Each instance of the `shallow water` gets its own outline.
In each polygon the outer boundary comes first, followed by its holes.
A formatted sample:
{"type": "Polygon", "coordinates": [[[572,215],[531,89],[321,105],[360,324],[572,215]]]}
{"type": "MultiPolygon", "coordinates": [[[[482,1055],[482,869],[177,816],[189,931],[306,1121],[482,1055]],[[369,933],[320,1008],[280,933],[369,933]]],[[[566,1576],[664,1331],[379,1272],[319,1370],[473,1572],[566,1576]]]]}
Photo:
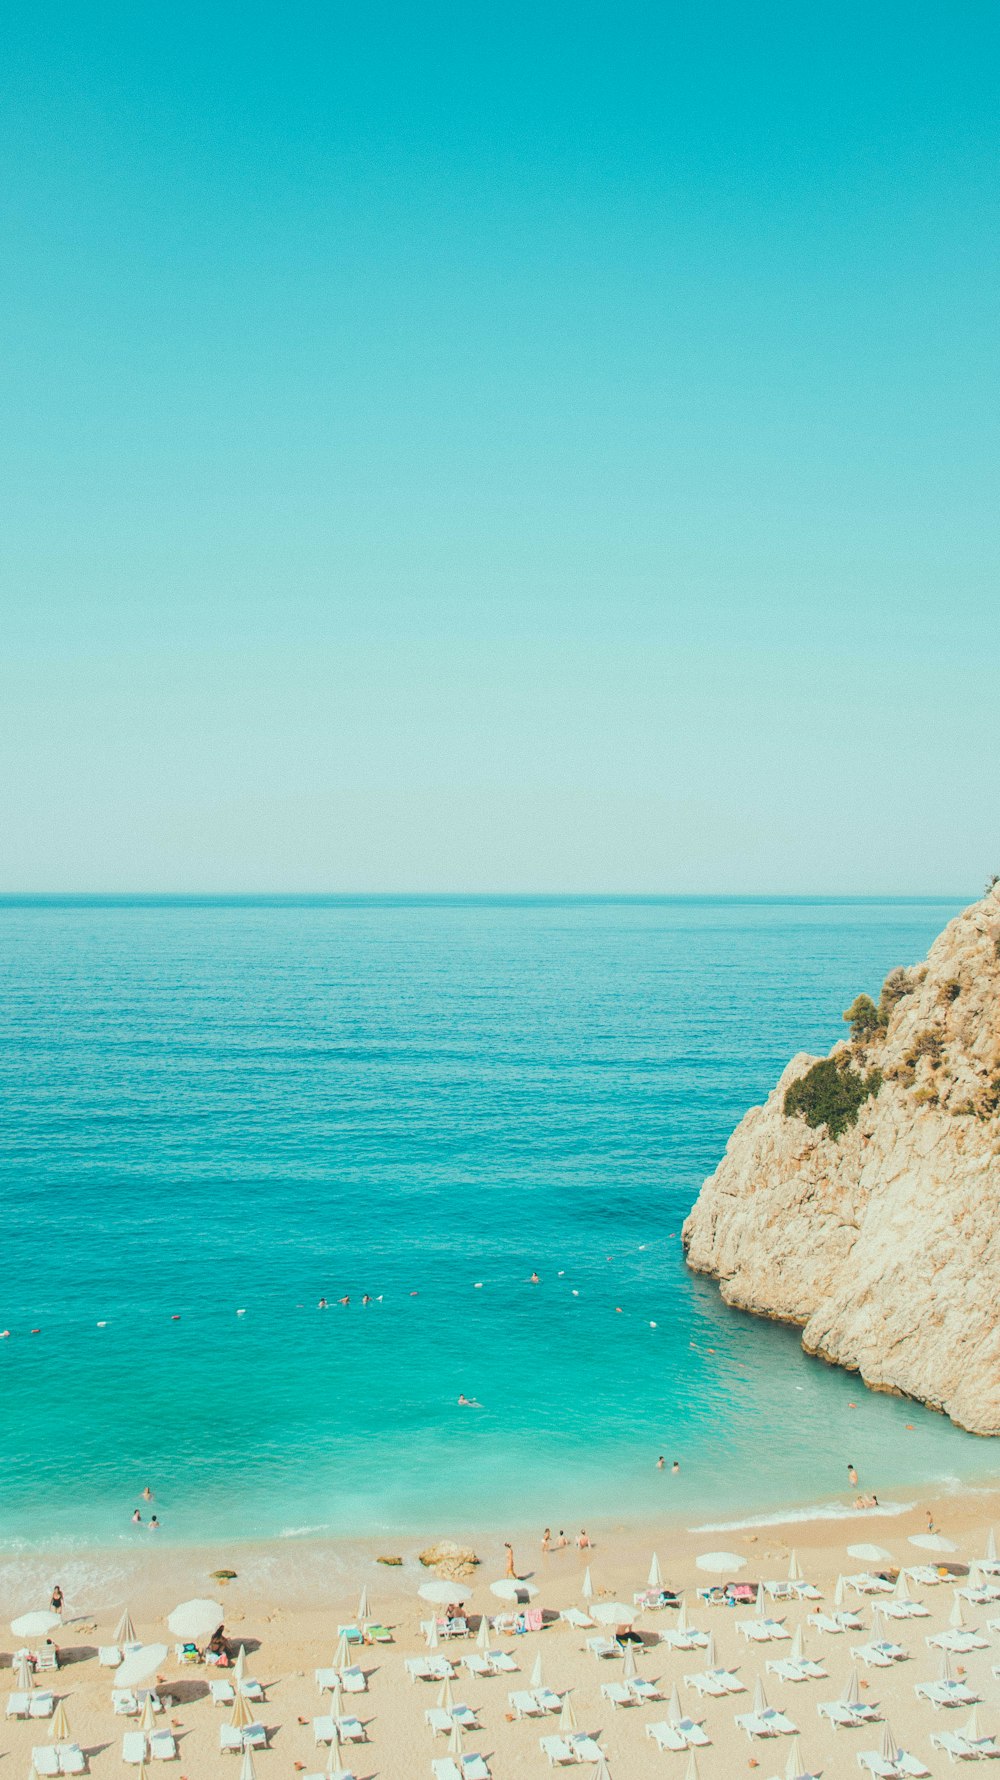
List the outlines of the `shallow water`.
{"type": "Polygon", "coordinates": [[[795,1332],[728,1312],[713,1285],[683,1268],[680,1221],[744,1109],[762,1098],[792,1051],[829,1047],[852,995],[919,956],[959,902],[418,900],[114,902],[0,904],[0,1210],[2,1214],[0,1385],[0,1539],[9,1544],[130,1540],[138,1490],[152,1483],[165,1539],[400,1531],[531,1518],[574,1529],[582,1519],[679,1511],[704,1521],[837,1492],[849,1458],[882,1494],[932,1480],[997,1474],[996,1448],[802,1355],[795,1332]],[[658,1452],[682,1465],[678,1477],[654,1469],[658,1452]],[[459,1409],[460,1391],[484,1407],[459,1409]]]}

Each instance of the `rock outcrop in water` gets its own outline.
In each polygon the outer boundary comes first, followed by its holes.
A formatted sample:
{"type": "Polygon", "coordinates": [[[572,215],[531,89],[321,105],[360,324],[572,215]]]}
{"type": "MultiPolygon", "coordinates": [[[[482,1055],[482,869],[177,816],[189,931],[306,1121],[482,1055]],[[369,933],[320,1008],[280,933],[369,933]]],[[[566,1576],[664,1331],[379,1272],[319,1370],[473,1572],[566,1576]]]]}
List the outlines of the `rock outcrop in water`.
{"type": "Polygon", "coordinates": [[[705,1184],[683,1230],[689,1266],[717,1278],[726,1301],[749,1312],[802,1324],[805,1349],[859,1373],[868,1386],[920,1398],[975,1434],[1000,1435],[1000,884],[988,894],[948,925],[922,965],[889,974],[878,1005],[861,995],[848,1012],[852,1035],[821,1062],[801,1053],[791,1061],[765,1105],[748,1112],[729,1141],[724,1160],[705,1184]]]}

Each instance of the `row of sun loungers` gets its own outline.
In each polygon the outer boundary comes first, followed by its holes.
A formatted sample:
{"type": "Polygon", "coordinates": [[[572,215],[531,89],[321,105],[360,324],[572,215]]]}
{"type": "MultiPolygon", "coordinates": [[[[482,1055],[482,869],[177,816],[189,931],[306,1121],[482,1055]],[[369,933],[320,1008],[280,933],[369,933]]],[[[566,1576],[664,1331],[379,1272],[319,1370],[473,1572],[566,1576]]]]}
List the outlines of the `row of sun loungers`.
{"type": "Polygon", "coordinates": [[[139,1766],[148,1759],[160,1760],[175,1759],[177,1752],[177,1747],[173,1735],[167,1730],[157,1731],[148,1733],[140,1730],[125,1733],[122,1740],[122,1762],[128,1764],[139,1766]]]}
{"type": "Polygon", "coordinates": [[[49,1777],[61,1774],[82,1774],[87,1772],[87,1758],[76,1742],[38,1746],[32,1750],[32,1763],[41,1780],[49,1780],[49,1777]]]}

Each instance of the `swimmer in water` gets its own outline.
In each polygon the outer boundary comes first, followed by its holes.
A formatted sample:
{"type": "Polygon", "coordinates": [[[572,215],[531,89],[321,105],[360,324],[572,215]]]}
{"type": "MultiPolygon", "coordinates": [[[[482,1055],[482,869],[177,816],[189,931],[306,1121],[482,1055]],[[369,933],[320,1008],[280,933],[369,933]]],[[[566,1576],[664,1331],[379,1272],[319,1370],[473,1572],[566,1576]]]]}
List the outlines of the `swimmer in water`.
{"type": "Polygon", "coordinates": [[[551,1543],[551,1529],[547,1526],[544,1530],[541,1545],[541,1550],[544,1554],[549,1552],[551,1543]]]}
{"type": "Polygon", "coordinates": [[[482,1407],[477,1399],[467,1397],[464,1393],[460,1393],[457,1401],[459,1406],[478,1407],[482,1407]]]}
{"type": "Polygon", "coordinates": [[[318,1302],[317,1308],[324,1309],[328,1307],[328,1301],[322,1296],[318,1302]]]}
{"type": "Polygon", "coordinates": [[[339,1303],[345,1306],[350,1304],[350,1298],[347,1294],[338,1300],[339,1303]]]}
{"type": "Polygon", "coordinates": [[[678,1474],[680,1469],[679,1461],[674,1460],[672,1463],[671,1470],[674,1475],[678,1474]]]}
{"type": "Polygon", "coordinates": [[[366,1306],[370,1304],[372,1301],[370,1294],[365,1293],[362,1298],[362,1304],[366,1306]]]}
{"type": "Polygon", "coordinates": [[[849,1463],[847,1468],[848,1472],[848,1479],[851,1487],[857,1487],[858,1483],[858,1475],[855,1467],[853,1463],[849,1463]]]}
{"type": "Polygon", "coordinates": [[[529,1283],[541,1283],[537,1272],[533,1272],[530,1278],[529,1283]]]}
{"type": "Polygon", "coordinates": [[[656,1468],[662,1471],[665,1467],[665,1459],[663,1455],[660,1455],[656,1462],[656,1468]]]}
{"type": "Polygon", "coordinates": [[[147,1501],[153,1501],[153,1493],[147,1485],[141,1493],[143,1499],[147,1501]]]}
{"type": "Polygon", "coordinates": [[[142,1524],[142,1517],[140,1512],[137,1508],[132,1515],[132,1523],[140,1525],[142,1524]]]}
{"type": "Polygon", "coordinates": [[[160,1524],[156,1515],[152,1515],[148,1524],[148,1531],[159,1531],[160,1524]]]}

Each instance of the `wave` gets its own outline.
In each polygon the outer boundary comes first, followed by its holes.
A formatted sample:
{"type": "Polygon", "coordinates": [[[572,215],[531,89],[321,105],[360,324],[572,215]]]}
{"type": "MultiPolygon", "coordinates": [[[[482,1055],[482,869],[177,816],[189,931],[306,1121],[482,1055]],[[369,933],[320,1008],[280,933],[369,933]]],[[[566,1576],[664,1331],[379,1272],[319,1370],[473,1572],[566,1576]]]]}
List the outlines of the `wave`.
{"type": "Polygon", "coordinates": [[[328,1531],[331,1523],[319,1523],[319,1524],[285,1528],[279,1532],[278,1537],[283,1538],[290,1538],[303,1537],[328,1531]]]}
{"type": "Polygon", "coordinates": [[[857,1520],[865,1518],[890,1518],[905,1514],[918,1505],[914,1501],[906,1502],[882,1502],[875,1507],[859,1509],[840,1502],[821,1504],[771,1512],[736,1520],[700,1524],[687,1530],[692,1533],[726,1532],[817,1520],[857,1520]]]}

